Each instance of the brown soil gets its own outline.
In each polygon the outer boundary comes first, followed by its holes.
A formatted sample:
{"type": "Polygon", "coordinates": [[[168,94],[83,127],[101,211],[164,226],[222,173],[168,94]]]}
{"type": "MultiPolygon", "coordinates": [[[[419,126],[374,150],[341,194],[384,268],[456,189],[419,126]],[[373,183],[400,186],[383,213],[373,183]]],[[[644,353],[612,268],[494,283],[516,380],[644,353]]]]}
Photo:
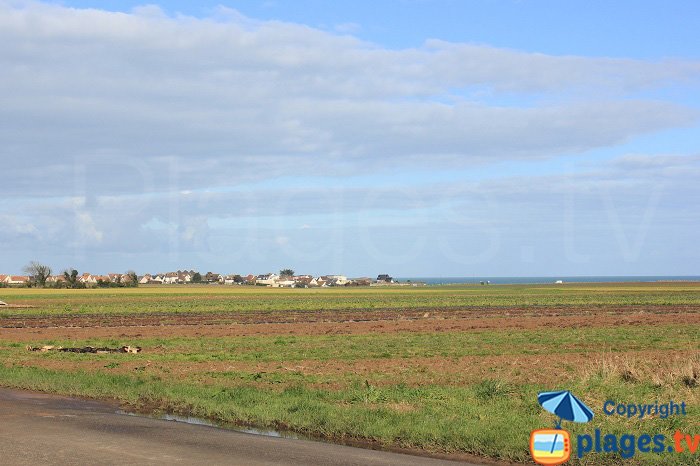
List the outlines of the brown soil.
{"type": "Polygon", "coordinates": [[[699,322],[700,306],[638,306],[612,307],[582,306],[554,308],[477,308],[414,310],[291,311],[286,313],[274,312],[164,314],[60,316],[13,316],[0,318],[0,338],[12,341],[31,341],[55,339],[77,339],[115,337],[128,338],[179,336],[201,336],[214,337],[260,335],[313,335],[411,332],[454,332],[496,329],[532,329],[548,327],[571,328],[613,326],[656,325],[695,322],[699,322]]]}
{"type": "MultiPolygon", "coordinates": [[[[544,355],[501,355],[452,357],[432,357],[338,360],[309,360],[281,362],[208,361],[204,362],[180,361],[162,361],[139,358],[120,360],[117,367],[107,367],[107,360],[88,357],[70,360],[38,359],[30,356],[15,358],[14,363],[56,370],[84,370],[90,372],[99,371],[125,374],[137,372],[166,379],[195,381],[199,383],[236,386],[242,383],[248,386],[283,389],[288,383],[275,381],[274,373],[293,373],[318,377],[320,381],[306,384],[324,389],[342,389],[358,377],[363,378],[378,386],[401,383],[411,386],[430,384],[449,386],[470,385],[488,379],[506,380],[515,384],[559,384],[578,379],[599,370],[600,362],[612,356],[606,353],[560,353],[554,358],[544,355]],[[257,374],[261,377],[256,380],[238,378],[236,374],[257,374]]],[[[646,350],[625,352],[621,364],[633,366],[636,360],[655,367],[663,362],[665,368],[680,366],[687,363],[690,354],[684,350],[646,350]]]]}

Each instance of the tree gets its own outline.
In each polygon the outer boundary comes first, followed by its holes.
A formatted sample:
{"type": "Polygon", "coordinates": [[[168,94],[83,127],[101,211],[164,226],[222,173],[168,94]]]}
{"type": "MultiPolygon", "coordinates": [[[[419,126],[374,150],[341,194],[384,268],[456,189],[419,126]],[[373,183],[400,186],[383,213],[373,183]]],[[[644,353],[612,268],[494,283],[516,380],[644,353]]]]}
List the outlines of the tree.
{"type": "Polygon", "coordinates": [[[79,288],[81,284],[78,280],[78,271],[74,269],[70,270],[65,270],[63,273],[66,283],[66,288],[79,288]]]}
{"type": "Polygon", "coordinates": [[[24,272],[32,278],[32,282],[37,286],[44,287],[48,278],[49,278],[53,270],[49,266],[33,261],[31,263],[23,268],[24,272]]]}
{"type": "Polygon", "coordinates": [[[192,276],[192,280],[191,278],[192,283],[201,283],[202,281],[202,277],[200,273],[199,272],[195,272],[192,276]]]}
{"type": "Polygon", "coordinates": [[[131,287],[138,287],[139,281],[138,282],[138,277],[135,271],[131,270],[130,270],[126,272],[126,286],[131,287]]]}
{"type": "Polygon", "coordinates": [[[283,269],[279,271],[280,276],[288,277],[292,277],[295,275],[295,271],[292,269],[283,269]]]}

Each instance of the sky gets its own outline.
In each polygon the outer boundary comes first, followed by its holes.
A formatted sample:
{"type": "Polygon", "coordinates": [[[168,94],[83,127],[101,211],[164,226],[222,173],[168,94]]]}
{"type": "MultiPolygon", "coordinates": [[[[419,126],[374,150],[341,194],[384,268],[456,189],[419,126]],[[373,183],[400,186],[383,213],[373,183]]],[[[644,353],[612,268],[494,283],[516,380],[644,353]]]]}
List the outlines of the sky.
{"type": "Polygon", "coordinates": [[[688,1],[393,0],[332,2],[318,0],[191,2],[46,1],[0,0],[0,187],[0,273],[19,273],[29,261],[95,273],[122,272],[154,273],[186,268],[223,273],[265,273],[290,267],[300,273],[360,276],[475,276],[700,275],[700,48],[700,2],[688,1]]]}

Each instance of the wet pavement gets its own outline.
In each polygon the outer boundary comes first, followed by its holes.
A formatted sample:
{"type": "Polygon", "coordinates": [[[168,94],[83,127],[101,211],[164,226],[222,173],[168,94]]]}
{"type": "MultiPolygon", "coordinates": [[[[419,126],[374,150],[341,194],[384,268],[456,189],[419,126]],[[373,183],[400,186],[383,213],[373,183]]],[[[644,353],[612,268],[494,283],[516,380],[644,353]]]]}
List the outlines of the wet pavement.
{"type": "Polygon", "coordinates": [[[466,464],[389,452],[377,451],[305,440],[267,436],[227,430],[215,427],[118,413],[118,406],[100,402],[16,390],[0,389],[0,463],[7,465],[24,465],[47,464],[78,465],[212,464],[247,465],[415,465],[437,466],[452,464],[466,464]]]}

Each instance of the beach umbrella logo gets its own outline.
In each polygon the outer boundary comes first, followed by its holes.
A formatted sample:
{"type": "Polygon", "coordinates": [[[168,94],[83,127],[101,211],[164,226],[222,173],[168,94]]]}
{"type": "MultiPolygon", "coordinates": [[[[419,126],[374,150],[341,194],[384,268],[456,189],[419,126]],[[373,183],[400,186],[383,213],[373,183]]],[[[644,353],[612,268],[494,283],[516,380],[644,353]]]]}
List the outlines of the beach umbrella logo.
{"type": "Polygon", "coordinates": [[[556,424],[556,429],[561,429],[561,420],[567,420],[573,422],[585,423],[591,421],[595,413],[569,391],[555,391],[553,392],[542,392],[538,394],[538,402],[543,408],[559,417],[559,421],[556,424]]]}
{"type": "Polygon", "coordinates": [[[555,391],[553,392],[542,392],[538,394],[538,402],[544,409],[558,417],[554,429],[539,429],[532,431],[530,438],[530,451],[533,459],[536,463],[547,466],[561,465],[569,460],[571,452],[571,441],[569,432],[561,428],[562,420],[585,423],[590,421],[595,413],[569,391],[555,391]]]}

